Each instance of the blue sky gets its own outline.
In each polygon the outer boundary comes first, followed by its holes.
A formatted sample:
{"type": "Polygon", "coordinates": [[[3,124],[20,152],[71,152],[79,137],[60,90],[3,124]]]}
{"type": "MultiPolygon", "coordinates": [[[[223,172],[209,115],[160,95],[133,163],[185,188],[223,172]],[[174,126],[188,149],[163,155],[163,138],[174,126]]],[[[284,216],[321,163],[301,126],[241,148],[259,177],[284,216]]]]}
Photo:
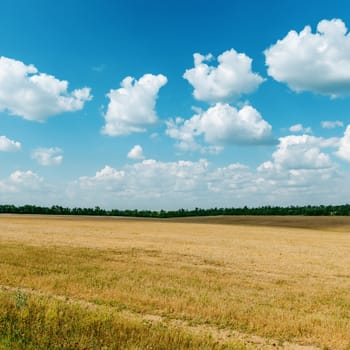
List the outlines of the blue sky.
{"type": "Polygon", "coordinates": [[[350,34],[350,6],[347,1],[228,1],[122,1],[90,0],[86,1],[2,0],[0,10],[0,203],[77,206],[99,206],[107,208],[129,208],[168,209],[202,207],[325,204],[349,203],[350,126],[350,34]]]}

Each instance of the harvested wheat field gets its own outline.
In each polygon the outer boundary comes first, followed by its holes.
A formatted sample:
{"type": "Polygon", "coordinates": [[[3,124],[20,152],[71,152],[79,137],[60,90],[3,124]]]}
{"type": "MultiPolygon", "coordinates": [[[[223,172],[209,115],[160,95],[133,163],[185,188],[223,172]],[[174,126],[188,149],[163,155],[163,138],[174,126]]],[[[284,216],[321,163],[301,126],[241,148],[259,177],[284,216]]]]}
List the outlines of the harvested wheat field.
{"type": "Polygon", "coordinates": [[[293,350],[350,349],[350,218],[338,217],[226,217],[161,220],[87,217],[22,216],[2,215],[0,219],[0,349],[288,349],[293,350]]]}

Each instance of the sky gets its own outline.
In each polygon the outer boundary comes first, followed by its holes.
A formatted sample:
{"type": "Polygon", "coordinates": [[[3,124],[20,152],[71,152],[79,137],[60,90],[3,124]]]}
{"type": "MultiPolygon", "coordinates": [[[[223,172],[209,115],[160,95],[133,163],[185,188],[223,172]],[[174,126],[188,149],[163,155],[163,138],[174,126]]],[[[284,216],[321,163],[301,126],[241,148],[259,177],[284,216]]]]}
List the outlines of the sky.
{"type": "Polygon", "coordinates": [[[188,0],[184,1],[136,0],[2,0],[0,6],[0,204],[115,208],[122,209],[163,209],[289,205],[345,204],[350,202],[350,43],[350,5],[348,1],[256,0],[188,0]]]}

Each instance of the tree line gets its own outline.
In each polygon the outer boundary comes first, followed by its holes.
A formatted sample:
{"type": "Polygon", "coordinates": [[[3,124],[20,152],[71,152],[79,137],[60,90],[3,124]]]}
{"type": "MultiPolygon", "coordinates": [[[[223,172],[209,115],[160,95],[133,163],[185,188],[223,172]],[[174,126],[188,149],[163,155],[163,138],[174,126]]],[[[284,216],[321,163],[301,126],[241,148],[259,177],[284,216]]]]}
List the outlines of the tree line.
{"type": "Polygon", "coordinates": [[[4,204],[0,206],[0,213],[13,214],[34,214],[57,215],[74,215],[97,216],[112,216],[135,217],[166,218],[201,216],[241,215],[280,215],[284,216],[288,215],[311,216],[350,216],[350,204],[340,205],[318,205],[296,206],[264,206],[252,208],[246,206],[239,208],[216,208],[204,209],[200,208],[190,209],[166,210],[148,210],[128,209],[124,210],[114,209],[103,209],[98,206],[91,208],[81,208],[77,207],[73,208],[64,207],[56,205],[49,207],[30,205],[17,206],[13,205],[4,204]]]}

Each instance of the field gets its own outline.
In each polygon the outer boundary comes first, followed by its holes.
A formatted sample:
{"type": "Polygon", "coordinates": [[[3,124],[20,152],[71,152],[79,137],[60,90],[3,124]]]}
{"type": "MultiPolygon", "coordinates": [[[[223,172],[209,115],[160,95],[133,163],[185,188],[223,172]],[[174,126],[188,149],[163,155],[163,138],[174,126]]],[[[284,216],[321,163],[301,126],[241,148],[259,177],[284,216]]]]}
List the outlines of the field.
{"type": "Polygon", "coordinates": [[[83,217],[26,216],[2,215],[0,219],[0,349],[227,349],[344,350],[350,348],[350,217],[236,217],[190,218],[166,220],[83,217]]]}

